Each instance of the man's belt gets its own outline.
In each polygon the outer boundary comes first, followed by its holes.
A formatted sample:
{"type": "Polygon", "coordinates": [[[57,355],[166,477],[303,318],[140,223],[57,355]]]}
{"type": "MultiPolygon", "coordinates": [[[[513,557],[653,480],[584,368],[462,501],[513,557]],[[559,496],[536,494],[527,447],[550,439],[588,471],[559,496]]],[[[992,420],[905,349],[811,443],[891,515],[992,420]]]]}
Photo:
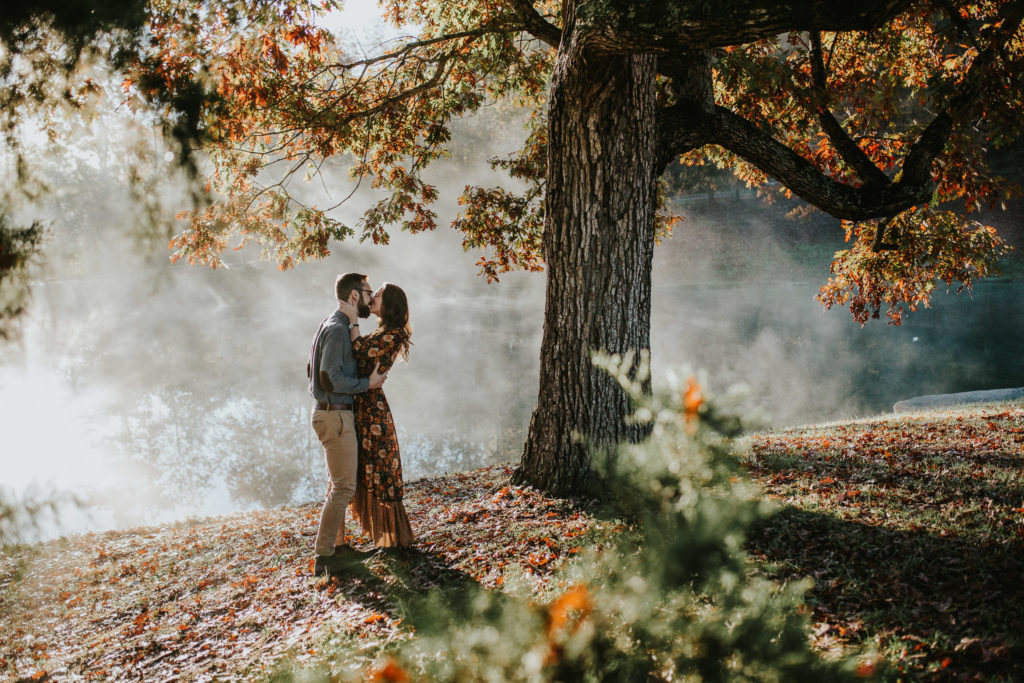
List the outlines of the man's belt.
{"type": "Polygon", "coordinates": [[[337,411],[352,410],[352,404],[333,404],[317,402],[315,410],[337,411]]]}

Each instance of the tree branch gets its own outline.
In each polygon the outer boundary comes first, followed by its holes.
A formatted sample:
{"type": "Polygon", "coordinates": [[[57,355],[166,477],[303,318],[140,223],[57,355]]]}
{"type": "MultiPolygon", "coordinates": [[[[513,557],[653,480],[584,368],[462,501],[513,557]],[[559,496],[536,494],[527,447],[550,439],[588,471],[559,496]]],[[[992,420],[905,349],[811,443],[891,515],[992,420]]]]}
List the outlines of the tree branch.
{"type": "Polygon", "coordinates": [[[810,53],[812,76],[815,92],[814,110],[820,124],[831,142],[842,158],[866,184],[888,185],[892,181],[875,164],[847,133],[826,104],[827,78],[822,53],[821,35],[819,31],[812,31],[811,36],[811,49],[810,53]]]}
{"type": "Polygon", "coordinates": [[[930,177],[932,162],[944,147],[956,119],[973,102],[980,96],[983,86],[983,76],[992,66],[1001,53],[1004,45],[1020,27],[1024,16],[1024,2],[1019,0],[1005,7],[1000,25],[993,29],[994,34],[987,48],[977,55],[955,94],[950,98],[946,107],[923,131],[903,162],[902,180],[917,184],[930,177]]]}
{"type": "Polygon", "coordinates": [[[516,26],[502,25],[496,22],[491,22],[473,29],[434,37],[429,39],[417,40],[406,43],[396,50],[348,63],[335,63],[327,66],[331,68],[346,71],[358,66],[369,66],[383,61],[392,60],[407,56],[417,49],[448,41],[471,37],[478,37],[492,33],[506,33],[527,30],[522,26],[516,26]]]}
{"type": "Polygon", "coordinates": [[[302,130],[314,123],[321,125],[328,123],[333,126],[338,127],[345,125],[357,120],[370,118],[396,104],[412,98],[437,86],[445,80],[450,70],[448,66],[453,54],[448,53],[438,55],[423,63],[435,63],[435,69],[429,78],[404,90],[391,94],[379,100],[372,105],[333,119],[329,115],[334,111],[334,107],[342,98],[335,98],[330,104],[312,112],[301,125],[296,125],[295,130],[302,130]]]}
{"type": "Polygon", "coordinates": [[[882,219],[878,223],[875,234],[872,241],[871,248],[872,252],[877,253],[884,250],[890,249],[896,246],[892,243],[885,242],[886,232],[889,225],[894,217],[890,216],[882,219]]]}
{"type": "Polygon", "coordinates": [[[707,128],[712,122],[712,114],[715,108],[711,50],[701,50],[696,52],[658,56],[657,63],[657,72],[670,79],[667,86],[668,93],[674,103],[658,110],[658,126],[659,136],[657,168],[660,176],[672,159],[702,145],[710,132],[707,128]]]}
{"type": "MultiPolygon", "coordinates": [[[[993,30],[988,46],[978,54],[954,95],[948,100],[946,108],[922,132],[904,159],[898,182],[893,182],[875,166],[841,128],[833,133],[846,151],[841,151],[858,173],[872,177],[860,188],[839,182],[823,173],[807,160],[750,121],[721,106],[715,106],[709,111],[706,104],[684,99],[660,112],[659,131],[662,153],[668,160],[701,144],[717,144],[738,155],[787,187],[806,201],[841,219],[858,220],[890,217],[918,204],[930,201],[935,188],[931,170],[934,161],[944,148],[955,121],[981,94],[984,84],[984,76],[998,57],[1003,46],[1019,28],[1024,17],[1024,0],[1018,0],[1004,8],[1002,20],[993,30]]],[[[823,67],[815,66],[820,72],[814,78],[819,83],[823,83],[823,67]]],[[[879,234],[884,237],[884,227],[879,234]]]]}
{"type": "Polygon", "coordinates": [[[576,30],[585,31],[587,49],[606,54],[631,53],[669,54],[675,52],[740,44],[772,37],[787,31],[836,31],[867,30],[877,27],[912,5],[914,0],[779,0],[770,4],[760,0],[635,0],[629,3],[618,0],[589,0],[578,8],[576,30]]]}
{"type": "Polygon", "coordinates": [[[507,4],[515,11],[524,25],[524,30],[548,45],[557,49],[561,40],[562,33],[559,28],[542,17],[536,10],[530,0],[507,0],[507,4]]]}
{"type": "Polygon", "coordinates": [[[746,119],[721,106],[715,108],[709,141],[737,154],[783,184],[806,201],[841,219],[858,220],[889,216],[930,200],[934,189],[930,177],[923,182],[911,182],[906,178],[897,183],[882,186],[874,184],[855,187],[838,182],[820,171],[808,161],[746,119]]]}

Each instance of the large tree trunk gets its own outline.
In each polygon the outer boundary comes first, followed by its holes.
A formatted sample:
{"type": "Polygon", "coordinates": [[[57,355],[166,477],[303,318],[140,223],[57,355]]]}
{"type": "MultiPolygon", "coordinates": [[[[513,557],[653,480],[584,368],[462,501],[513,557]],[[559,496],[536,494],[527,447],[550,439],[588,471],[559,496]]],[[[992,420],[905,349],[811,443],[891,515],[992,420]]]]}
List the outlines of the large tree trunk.
{"type": "Polygon", "coordinates": [[[617,383],[590,363],[592,350],[618,353],[649,348],[651,276],[656,200],[655,60],[649,56],[596,56],[583,50],[578,39],[562,40],[551,87],[549,117],[548,178],[543,246],[547,277],[545,320],[541,350],[539,395],[516,479],[562,496],[591,491],[595,482],[586,443],[602,445],[637,437],[637,429],[624,423],[629,401],[617,383]]]}

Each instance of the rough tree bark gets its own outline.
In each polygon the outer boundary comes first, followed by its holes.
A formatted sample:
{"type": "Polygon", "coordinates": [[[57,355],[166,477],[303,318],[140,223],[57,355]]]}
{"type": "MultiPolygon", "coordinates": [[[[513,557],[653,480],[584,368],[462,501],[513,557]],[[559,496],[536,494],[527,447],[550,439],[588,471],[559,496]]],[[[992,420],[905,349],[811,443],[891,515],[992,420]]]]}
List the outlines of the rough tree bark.
{"type": "Polygon", "coordinates": [[[629,402],[615,381],[591,365],[592,350],[614,352],[649,348],[651,276],[655,224],[657,163],[656,154],[655,58],[649,55],[599,56],[583,49],[579,40],[571,37],[560,45],[549,100],[548,182],[543,247],[547,276],[546,302],[540,373],[542,381],[517,479],[562,495],[584,492],[594,485],[587,448],[580,436],[605,444],[635,437],[636,428],[624,424],[629,402]]]}

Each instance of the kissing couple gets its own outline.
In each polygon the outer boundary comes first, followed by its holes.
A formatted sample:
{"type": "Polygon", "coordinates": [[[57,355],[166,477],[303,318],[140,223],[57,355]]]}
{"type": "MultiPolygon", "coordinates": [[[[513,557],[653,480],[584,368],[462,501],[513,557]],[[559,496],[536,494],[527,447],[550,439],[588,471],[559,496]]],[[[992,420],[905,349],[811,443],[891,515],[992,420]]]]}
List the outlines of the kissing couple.
{"type": "Polygon", "coordinates": [[[328,574],[342,568],[356,553],[345,541],[346,510],[351,503],[353,516],[378,547],[406,547],[415,541],[404,506],[401,462],[397,437],[390,409],[382,388],[389,370],[397,359],[407,360],[411,335],[407,297],[401,288],[387,282],[376,290],[371,289],[365,274],[348,273],[339,276],[334,284],[338,308],[322,321],[311,345],[307,371],[310,392],[315,402],[311,418],[312,426],[321,443],[329,476],[329,486],[322,510],[315,545],[314,575],[328,574]],[[359,319],[376,315],[379,324],[371,333],[361,333],[359,319]]]}

